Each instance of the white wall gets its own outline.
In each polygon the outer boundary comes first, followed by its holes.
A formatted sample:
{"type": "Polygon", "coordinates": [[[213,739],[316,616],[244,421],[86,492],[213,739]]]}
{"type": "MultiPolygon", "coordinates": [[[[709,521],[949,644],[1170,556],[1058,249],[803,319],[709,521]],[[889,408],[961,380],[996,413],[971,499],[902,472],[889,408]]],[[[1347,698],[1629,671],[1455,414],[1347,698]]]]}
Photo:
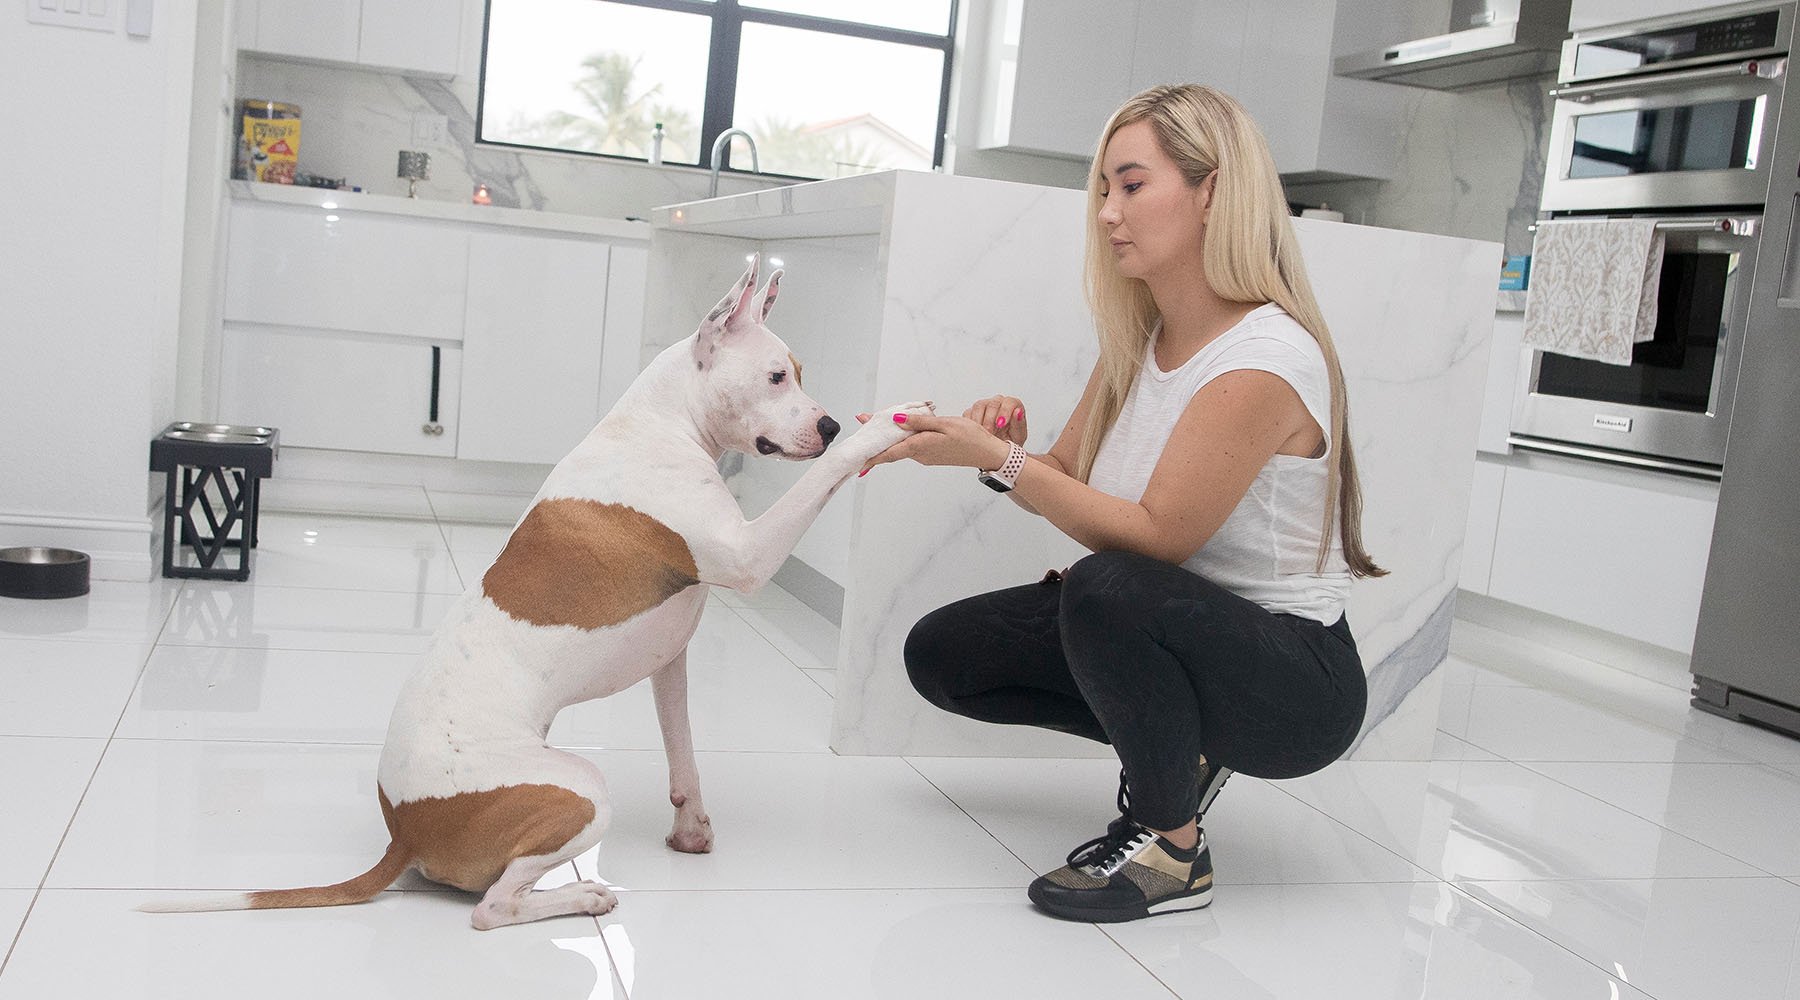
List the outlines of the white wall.
{"type": "Polygon", "coordinates": [[[5,273],[0,348],[6,388],[0,414],[0,544],[46,544],[78,548],[93,556],[95,578],[150,578],[150,518],[147,513],[148,440],[171,417],[180,290],[190,93],[197,17],[193,0],[164,0],[156,5],[152,37],[27,24],[23,5],[8,5],[0,19],[0,130],[7,152],[0,160],[0,190],[8,194],[8,225],[0,228],[0,263],[5,273]]]}

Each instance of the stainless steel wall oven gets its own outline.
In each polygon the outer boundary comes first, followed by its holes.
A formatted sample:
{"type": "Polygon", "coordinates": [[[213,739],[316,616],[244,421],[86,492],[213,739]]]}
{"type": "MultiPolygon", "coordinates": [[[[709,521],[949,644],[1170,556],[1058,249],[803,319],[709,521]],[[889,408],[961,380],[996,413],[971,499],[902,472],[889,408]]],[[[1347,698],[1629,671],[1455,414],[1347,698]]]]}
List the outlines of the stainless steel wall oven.
{"type": "Polygon", "coordinates": [[[1514,410],[1512,444],[1714,478],[1721,472],[1757,251],[1792,32],[1793,6],[1746,5],[1576,35],[1565,43],[1555,102],[1540,226],[1576,219],[1653,218],[1666,243],[1654,339],[1634,346],[1630,365],[1612,365],[1533,350],[1514,410]]]}

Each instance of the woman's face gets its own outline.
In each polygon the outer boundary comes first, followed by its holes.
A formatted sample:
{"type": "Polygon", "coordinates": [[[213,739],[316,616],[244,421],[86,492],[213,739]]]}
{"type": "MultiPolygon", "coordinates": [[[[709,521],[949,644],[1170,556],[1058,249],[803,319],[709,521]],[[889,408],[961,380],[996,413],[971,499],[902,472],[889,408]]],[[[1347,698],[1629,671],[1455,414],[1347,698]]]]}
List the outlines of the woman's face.
{"type": "Polygon", "coordinates": [[[1098,218],[1108,233],[1119,272],[1128,277],[1147,280],[1168,272],[1184,271],[1192,276],[1200,265],[1204,228],[1215,175],[1209,175],[1197,188],[1189,185],[1174,162],[1160,148],[1150,122],[1141,120],[1117,129],[1108,142],[1102,158],[1103,174],[1099,185],[1103,199],[1098,218]]]}

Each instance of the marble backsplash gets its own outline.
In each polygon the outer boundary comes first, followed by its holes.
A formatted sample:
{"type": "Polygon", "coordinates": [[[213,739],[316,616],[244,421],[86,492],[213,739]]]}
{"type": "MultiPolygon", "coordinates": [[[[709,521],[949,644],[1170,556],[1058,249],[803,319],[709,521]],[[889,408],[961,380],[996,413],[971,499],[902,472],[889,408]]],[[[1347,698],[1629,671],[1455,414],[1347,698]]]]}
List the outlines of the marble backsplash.
{"type": "MultiPolygon", "coordinates": [[[[419,149],[430,154],[430,179],[418,183],[419,198],[468,203],[476,183],[488,183],[494,205],[608,218],[648,217],[653,207],[705,198],[709,177],[704,169],[509,148],[475,143],[475,82],[460,77],[446,82],[348,68],[298,63],[246,55],[240,60],[237,95],[298,104],[302,112],[299,171],[339,179],[375,194],[405,195],[408,184],[395,176],[398,150],[419,149]],[[447,145],[419,144],[413,139],[414,118],[420,115],[441,115],[447,120],[447,145]]],[[[719,194],[733,194],[793,183],[790,178],[753,179],[727,173],[720,177],[719,194]]]]}
{"type": "Polygon", "coordinates": [[[1289,187],[1288,196],[1297,203],[1316,205],[1323,202],[1344,213],[1347,222],[1499,242],[1507,254],[1529,254],[1533,242],[1529,227],[1537,218],[1546,165],[1554,76],[1542,76],[1462,93],[1416,90],[1409,99],[1397,176],[1390,180],[1347,180],[1289,187]]]}

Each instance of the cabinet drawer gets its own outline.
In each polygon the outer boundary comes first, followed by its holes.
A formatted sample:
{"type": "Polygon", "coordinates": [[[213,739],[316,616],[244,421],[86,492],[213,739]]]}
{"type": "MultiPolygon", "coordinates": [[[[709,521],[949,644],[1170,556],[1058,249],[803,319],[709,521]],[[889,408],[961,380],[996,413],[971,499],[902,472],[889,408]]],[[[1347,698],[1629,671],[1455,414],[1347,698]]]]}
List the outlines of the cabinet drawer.
{"type": "Polygon", "coordinates": [[[1684,653],[1691,651],[1717,502],[1537,468],[1514,466],[1506,469],[1488,591],[1491,596],[1684,653]]]}
{"type": "Polygon", "coordinates": [[[272,426],[280,429],[282,445],[451,457],[455,456],[463,353],[457,345],[359,337],[322,331],[240,327],[226,324],[222,344],[219,419],[224,422],[272,426]],[[434,346],[437,350],[436,409],[441,434],[425,429],[432,424],[434,346]]]}
{"type": "Polygon", "coordinates": [[[464,425],[457,457],[486,460],[553,464],[581,441],[598,421],[604,321],[607,315],[608,244],[587,241],[507,233],[475,233],[470,237],[469,282],[464,338],[466,380],[463,386],[464,425]]]}
{"type": "Polygon", "coordinates": [[[232,205],[224,315],[225,321],[460,341],[465,303],[468,234],[459,228],[363,213],[330,213],[322,209],[237,202],[232,205]]]}

